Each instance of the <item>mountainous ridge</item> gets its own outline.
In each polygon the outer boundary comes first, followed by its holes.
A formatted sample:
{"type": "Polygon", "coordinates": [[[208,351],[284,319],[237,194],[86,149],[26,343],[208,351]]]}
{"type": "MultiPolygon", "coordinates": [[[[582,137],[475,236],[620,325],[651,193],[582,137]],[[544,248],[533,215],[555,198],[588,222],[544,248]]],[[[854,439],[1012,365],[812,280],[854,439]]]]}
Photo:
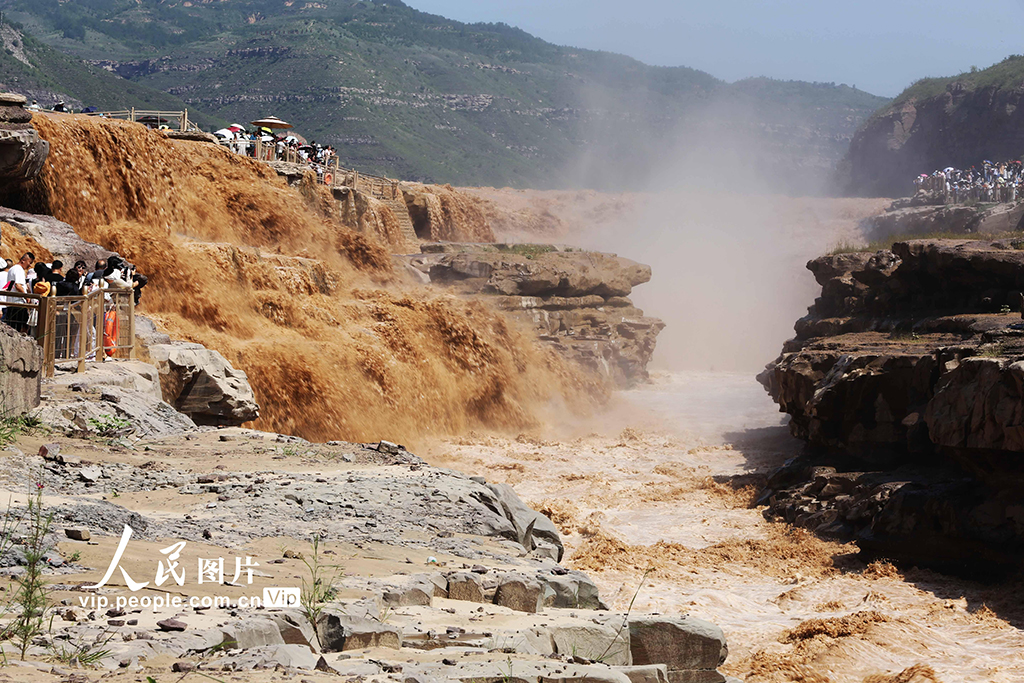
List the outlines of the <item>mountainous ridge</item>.
{"type": "Polygon", "coordinates": [[[858,125],[885,100],[845,86],[751,79],[729,85],[698,69],[648,66],[622,55],[556,46],[505,24],[465,24],[418,11],[404,4],[334,0],[303,4],[270,0],[227,0],[217,3],[96,0],[77,2],[2,0],[0,7],[40,40],[130,81],[169,94],[223,122],[273,113],[294,123],[305,136],[335,145],[350,166],[413,180],[469,184],[646,188],[684,151],[700,166],[715,158],[746,159],[788,190],[817,193],[858,125]]]}

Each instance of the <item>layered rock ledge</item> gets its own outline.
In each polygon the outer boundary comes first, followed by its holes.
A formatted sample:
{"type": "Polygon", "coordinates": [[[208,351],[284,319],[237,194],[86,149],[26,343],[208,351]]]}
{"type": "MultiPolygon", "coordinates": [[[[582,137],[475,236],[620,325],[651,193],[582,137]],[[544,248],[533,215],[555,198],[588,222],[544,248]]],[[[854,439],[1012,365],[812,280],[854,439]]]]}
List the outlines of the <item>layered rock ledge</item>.
{"type": "Polygon", "coordinates": [[[891,251],[829,255],[807,263],[823,292],[796,326],[797,335],[758,378],[783,411],[791,415],[791,433],[809,444],[807,452],[772,478],[762,500],[769,504],[767,514],[828,534],[857,537],[865,551],[969,574],[1017,567],[1024,554],[1024,465],[1024,326],[1020,315],[1024,297],[1024,240],[968,241],[920,240],[896,243],[891,251]]]}
{"type": "Polygon", "coordinates": [[[42,169],[49,152],[49,143],[41,139],[31,124],[32,114],[24,108],[26,97],[9,93],[0,93],[0,186],[24,181],[36,177],[42,169]]]}
{"type": "Polygon", "coordinates": [[[646,368],[654,351],[657,336],[665,325],[660,319],[646,316],[628,298],[633,288],[650,280],[650,267],[616,255],[548,245],[520,244],[465,244],[441,243],[422,245],[423,254],[399,257],[434,284],[449,286],[461,295],[486,297],[502,309],[536,329],[541,339],[552,344],[562,353],[621,387],[631,386],[648,378],[646,368]]]}

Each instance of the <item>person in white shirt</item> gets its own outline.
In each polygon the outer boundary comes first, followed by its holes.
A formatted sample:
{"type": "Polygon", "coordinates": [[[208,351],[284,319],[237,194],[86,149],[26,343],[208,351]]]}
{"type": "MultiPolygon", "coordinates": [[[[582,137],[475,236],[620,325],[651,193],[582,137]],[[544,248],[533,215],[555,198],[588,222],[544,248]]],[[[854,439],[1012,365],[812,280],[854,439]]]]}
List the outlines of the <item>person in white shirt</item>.
{"type": "MultiPolygon", "coordinates": [[[[11,267],[8,274],[8,285],[4,288],[8,291],[28,293],[28,284],[27,273],[35,259],[33,252],[25,252],[18,263],[11,267]]],[[[27,331],[28,316],[29,312],[27,308],[19,306],[9,306],[5,309],[3,320],[9,325],[16,330],[23,333],[27,331]]],[[[16,301],[20,302],[25,300],[17,297],[8,297],[8,303],[16,301]]]]}

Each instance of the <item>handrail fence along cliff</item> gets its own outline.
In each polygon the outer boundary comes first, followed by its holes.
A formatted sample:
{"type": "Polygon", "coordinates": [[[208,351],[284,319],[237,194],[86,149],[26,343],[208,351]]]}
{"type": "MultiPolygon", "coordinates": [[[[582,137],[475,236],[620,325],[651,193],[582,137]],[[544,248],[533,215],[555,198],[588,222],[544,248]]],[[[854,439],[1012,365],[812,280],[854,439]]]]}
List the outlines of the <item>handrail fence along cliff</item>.
{"type": "Polygon", "coordinates": [[[188,118],[188,110],[175,112],[142,110],[132,108],[127,110],[104,112],[93,112],[88,115],[106,118],[120,119],[147,125],[153,124],[154,128],[166,124],[169,129],[173,127],[181,132],[201,132],[200,128],[188,118]]]}
{"type": "Polygon", "coordinates": [[[76,372],[83,372],[90,361],[103,361],[106,357],[136,359],[135,342],[134,291],[129,289],[101,289],[84,296],[51,297],[8,291],[3,294],[5,307],[28,309],[28,316],[24,331],[35,339],[43,350],[43,373],[45,377],[53,377],[56,363],[76,363],[76,372]]]}
{"type": "MultiPolygon", "coordinates": [[[[397,199],[399,195],[399,181],[385,177],[362,173],[356,170],[341,167],[336,157],[329,165],[320,165],[317,174],[318,182],[331,188],[340,187],[348,187],[380,199],[397,199]]],[[[295,150],[287,147],[280,151],[275,142],[266,143],[259,139],[253,140],[220,141],[221,146],[237,151],[241,145],[246,155],[251,149],[253,158],[265,162],[273,162],[277,161],[296,164],[305,164],[309,162],[295,150]]]]}

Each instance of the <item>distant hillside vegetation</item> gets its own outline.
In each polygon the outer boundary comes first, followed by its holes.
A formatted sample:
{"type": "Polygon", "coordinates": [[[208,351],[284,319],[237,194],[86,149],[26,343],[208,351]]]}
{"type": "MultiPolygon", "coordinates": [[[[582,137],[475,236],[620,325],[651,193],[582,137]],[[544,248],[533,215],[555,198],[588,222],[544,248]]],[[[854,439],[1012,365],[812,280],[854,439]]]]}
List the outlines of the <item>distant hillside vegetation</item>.
{"type": "Polygon", "coordinates": [[[799,192],[820,192],[858,126],[886,100],[846,86],[752,79],[729,85],[695,69],[652,67],[620,55],[553,45],[505,24],[464,24],[418,11],[400,2],[237,0],[179,2],[163,0],[0,0],[0,8],[43,42],[138,85],[167,93],[223,121],[245,122],[269,113],[291,121],[304,136],[337,146],[345,163],[360,169],[410,179],[461,184],[639,189],[688,175],[713,183],[746,182],[799,192]]]}
{"type": "MultiPolygon", "coordinates": [[[[103,69],[85,64],[80,60],[53,48],[20,30],[20,25],[7,22],[0,27],[0,41],[3,49],[0,53],[0,91],[18,92],[49,106],[62,99],[76,109],[88,106],[96,106],[108,110],[118,110],[133,107],[144,109],[178,111],[188,106],[179,98],[141,84],[125,80],[103,69]]],[[[209,127],[220,123],[219,118],[206,116],[201,112],[193,112],[192,118],[201,126],[209,127]]]]}
{"type": "Polygon", "coordinates": [[[1024,111],[1021,100],[1024,95],[1024,56],[1014,55],[984,70],[974,70],[950,77],[921,79],[872,116],[856,134],[839,171],[843,187],[848,193],[869,196],[900,196],[911,193],[913,177],[949,166],[968,167],[987,159],[995,161],[1021,158],[1024,153],[1024,111]]]}

